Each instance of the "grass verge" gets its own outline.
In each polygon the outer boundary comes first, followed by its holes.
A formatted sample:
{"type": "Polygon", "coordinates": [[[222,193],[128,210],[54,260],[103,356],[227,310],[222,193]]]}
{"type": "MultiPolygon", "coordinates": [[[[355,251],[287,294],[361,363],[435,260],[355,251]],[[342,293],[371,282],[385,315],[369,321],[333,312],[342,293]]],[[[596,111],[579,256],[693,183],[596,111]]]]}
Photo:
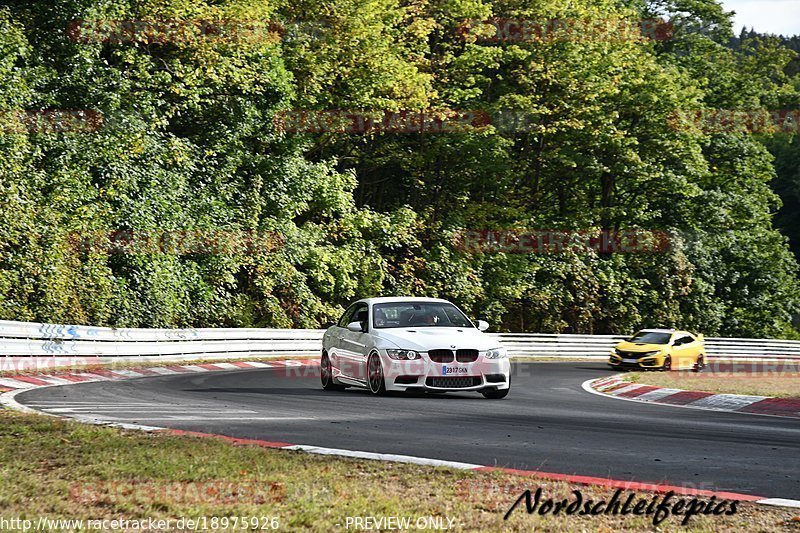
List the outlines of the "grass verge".
{"type": "MultiPolygon", "coordinates": [[[[282,531],[327,531],[345,529],[348,517],[434,517],[454,519],[453,529],[464,531],[510,531],[534,529],[548,531],[634,531],[654,529],[651,518],[607,515],[592,517],[527,515],[522,504],[506,522],[502,517],[523,490],[541,487],[545,497],[568,498],[575,487],[502,473],[486,473],[319,456],[297,452],[232,445],[221,440],[122,431],[0,409],[0,518],[40,519],[170,519],[212,517],[276,517],[282,531]]],[[[694,516],[686,527],[680,525],[680,518],[674,515],[661,523],[659,531],[779,531],[788,528],[800,530],[795,511],[741,503],[734,516],[694,516]]],[[[608,500],[614,491],[596,487],[579,487],[585,498],[608,500]]]]}
{"type": "Polygon", "coordinates": [[[800,378],[796,374],[778,375],[772,375],[768,374],[760,375],[729,373],[723,373],[717,374],[709,373],[673,372],[658,373],[642,372],[633,372],[626,375],[626,379],[636,383],[651,385],[661,387],[720,393],[776,397],[800,399],[800,378]]]}

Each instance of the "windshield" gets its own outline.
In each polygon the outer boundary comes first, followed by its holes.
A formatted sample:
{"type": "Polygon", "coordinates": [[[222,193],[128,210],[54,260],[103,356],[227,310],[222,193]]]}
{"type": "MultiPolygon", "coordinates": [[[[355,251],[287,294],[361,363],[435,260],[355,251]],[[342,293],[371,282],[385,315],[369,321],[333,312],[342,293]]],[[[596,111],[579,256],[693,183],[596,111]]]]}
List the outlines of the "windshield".
{"type": "Polygon", "coordinates": [[[373,308],[373,326],[377,329],[411,327],[474,327],[469,319],[452,304],[439,302],[393,302],[395,303],[376,304],[373,308]]]}
{"type": "Polygon", "coordinates": [[[639,332],[632,337],[629,342],[649,344],[668,344],[671,338],[672,333],[654,332],[639,332]]]}

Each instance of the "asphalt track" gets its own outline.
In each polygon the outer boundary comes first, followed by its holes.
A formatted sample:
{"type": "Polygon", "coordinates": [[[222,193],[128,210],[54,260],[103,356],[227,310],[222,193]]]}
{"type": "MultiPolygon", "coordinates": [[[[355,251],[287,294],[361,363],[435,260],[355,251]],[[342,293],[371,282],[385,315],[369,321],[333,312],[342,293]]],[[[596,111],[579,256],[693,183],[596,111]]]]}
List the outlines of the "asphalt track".
{"type": "Polygon", "coordinates": [[[800,499],[800,420],[733,413],[722,413],[635,403],[590,394],[581,389],[582,381],[612,373],[604,364],[574,363],[518,363],[513,366],[512,391],[505,400],[487,400],[478,394],[372,396],[365,391],[324,392],[319,385],[318,370],[272,369],[186,374],[111,382],[98,382],[23,391],[15,399],[26,406],[64,416],[94,416],[110,422],[132,423],[266,440],[372,452],[391,453],[503,467],[661,483],[715,491],[730,491],[768,497],[800,499]]]}

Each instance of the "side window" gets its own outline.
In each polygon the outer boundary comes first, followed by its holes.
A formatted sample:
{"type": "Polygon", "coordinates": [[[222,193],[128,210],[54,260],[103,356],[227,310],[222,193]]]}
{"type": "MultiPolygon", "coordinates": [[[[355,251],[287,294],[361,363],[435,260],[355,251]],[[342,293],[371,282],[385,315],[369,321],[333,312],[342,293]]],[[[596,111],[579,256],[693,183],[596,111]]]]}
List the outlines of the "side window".
{"type": "Polygon", "coordinates": [[[363,303],[353,305],[345,311],[338,324],[339,327],[346,328],[349,323],[357,321],[362,323],[363,327],[367,325],[366,323],[368,315],[368,305],[363,303]]]}
{"type": "Polygon", "coordinates": [[[361,323],[362,329],[366,330],[368,323],[368,306],[365,304],[361,304],[356,310],[351,319],[351,321],[356,321],[361,323]]]}
{"type": "Polygon", "coordinates": [[[677,346],[682,346],[690,344],[695,340],[692,337],[688,336],[684,336],[682,337],[681,337],[677,340],[676,341],[674,345],[677,346]]]}
{"type": "Polygon", "coordinates": [[[342,316],[337,324],[338,327],[346,328],[349,323],[351,322],[350,318],[354,313],[358,306],[357,304],[353,304],[346,310],[342,316]]]}

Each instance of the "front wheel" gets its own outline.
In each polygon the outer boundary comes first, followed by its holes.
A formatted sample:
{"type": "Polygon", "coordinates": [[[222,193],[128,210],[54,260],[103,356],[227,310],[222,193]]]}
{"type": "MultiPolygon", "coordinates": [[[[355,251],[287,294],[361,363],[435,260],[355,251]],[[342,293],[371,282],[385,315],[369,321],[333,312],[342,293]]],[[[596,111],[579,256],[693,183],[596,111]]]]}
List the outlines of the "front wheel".
{"type": "Polygon", "coordinates": [[[385,382],[379,355],[376,353],[372,353],[369,357],[367,366],[368,374],[368,383],[370,392],[374,395],[382,395],[386,393],[385,382]]]}
{"type": "Polygon", "coordinates": [[[487,399],[501,399],[506,397],[510,391],[510,387],[505,389],[500,390],[496,389],[493,390],[483,391],[480,393],[487,399]]]}
{"type": "Polygon", "coordinates": [[[693,372],[701,372],[705,367],[705,359],[704,354],[700,354],[698,357],[696,362],[693,368],[693,372]]]}
{"type": "Polygon", "coordinates": [[[663,371],[670,371],[671,369],[671,357],[666,355],[662,368],[663,371]]]}
{"type": "Polygon", "coordinates": [[[323,353],[320,364],[320,374],[322,386],[324,390],[331,391],[335,390],[337,391],[346,389],[344,386],[334,383],[333,378],[332,365],[329,357],[327,353],[323,353]]]}

